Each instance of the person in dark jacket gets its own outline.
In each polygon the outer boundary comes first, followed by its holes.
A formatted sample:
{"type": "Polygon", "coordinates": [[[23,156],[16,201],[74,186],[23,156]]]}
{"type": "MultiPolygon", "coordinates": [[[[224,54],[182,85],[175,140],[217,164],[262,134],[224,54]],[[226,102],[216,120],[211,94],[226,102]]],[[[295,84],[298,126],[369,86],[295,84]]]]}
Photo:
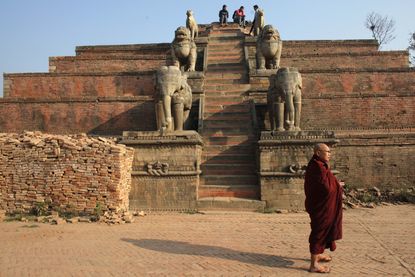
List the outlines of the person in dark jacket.
{"type": "Polygon", "coordinates": [[[222,10],[219,11],[219,21],[221,26],[227,25],[227,19],[229,18],[229,14],[227,10],[227,6],[225,5],[223,5],[222,10]]]}
{"type": "Polygon", "coordinates": [[[331,171],[328,163],[331,156],[330,148],[326,144],[320,143],[315,145],[314,150],[314,154],[308,164],[305,176],[304,189],[306,197],[305,203],[305,207],[310,217],[311,223],[311,232],[309,238],[309,248],[311,255],[311,262],[309,271],[319,273],[328,273],[331,269],[318,263],[331,261],[331,257],[323,254],[325,249],[328,248],[332,251],[336,250],[336,245],[335,241],[342,238],[342,200],[343,188],[331,171]]]}

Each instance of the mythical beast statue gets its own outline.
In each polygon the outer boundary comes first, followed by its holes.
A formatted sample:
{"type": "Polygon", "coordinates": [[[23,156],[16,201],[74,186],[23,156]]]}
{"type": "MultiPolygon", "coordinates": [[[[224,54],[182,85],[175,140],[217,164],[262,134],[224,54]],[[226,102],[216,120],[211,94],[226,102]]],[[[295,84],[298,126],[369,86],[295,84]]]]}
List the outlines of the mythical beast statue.
{"type": "Polygon", "coordinates": [[[278,30],[271,25],[266,25],[260,34],[257,39],[256,51],[257,63],[257,69],[275,69],[279,68],[280,59],[282,48],[282,42],[278,30]]]}
{"type": "Polygon", "coordinates": [[[163,66],[157,70],[156,77],[156,117],[158,130],[165,131],[179,131],[183,130],[183,126],[189,115],[192,104],[192,93],[191,88],[187,83],[187,76],[181,72],[179,68],[175,66],[163,66]]]}
{"type": "Polygon", "coordinates": [[[278,69],[275,78],[272,82],[267,97],[268,109],[270,117],[271,129],[273,130],[282,131],[286,130],[291,131],[300,131],[301,101],[302,78],[297,68],[289,67],[285,67],[278,69]]]}
{"type": "Polygon", "coordinates": [[[181,26],[175,30],[175,37],[172,43],[171,50],[173,64],[179,68],[184,67],[184,71],[195,71],[195,67],[197,54],[197,50],[196,45],[191,37],[190,30],[185,27],[181,26]]]}
{"type": "Polygon", "coordinates": [[[198,25],[193,15],[193,11],[192,10],[188,10],[186,13],[187,17],[186,22],[186,26],[190,31],[191,35],[191,39],[193,40],[198,37],[198,25]]]}

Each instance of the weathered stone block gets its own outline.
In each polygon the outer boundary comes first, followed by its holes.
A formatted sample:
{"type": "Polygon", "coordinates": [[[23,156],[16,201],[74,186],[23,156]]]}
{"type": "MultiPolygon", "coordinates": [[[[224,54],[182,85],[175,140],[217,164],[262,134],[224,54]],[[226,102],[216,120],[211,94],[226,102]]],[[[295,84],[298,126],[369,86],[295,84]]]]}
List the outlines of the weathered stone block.
{"type": "Polygon", "coordinates": [[[259,155],[261,195],[261,200],[266,202],[267,208],[274,209],[299,210],[303,210],[305,197],[303,188],[304,182],[303,177],[306,166],[313,153],[313,145],[318,142],[323,142],[331,146],[338,142],[333,132],[313,131],[305,131],[295,132],[284,131],[280,132],[261,132],[261,136],[258,143],[259,147],[259,155]]]}
{"type": "Polygon", "coordinates": [[[159,132],[124,132],[122,143],[134,148],[134,156],[132,176],[132,189],[130,195],[130,209],[164,209],[173,210],[196,209],[197,192],[199,184],[199,180],[202,149],[202,140],[196,131],[176,131],[163,134],[159,132]]]}

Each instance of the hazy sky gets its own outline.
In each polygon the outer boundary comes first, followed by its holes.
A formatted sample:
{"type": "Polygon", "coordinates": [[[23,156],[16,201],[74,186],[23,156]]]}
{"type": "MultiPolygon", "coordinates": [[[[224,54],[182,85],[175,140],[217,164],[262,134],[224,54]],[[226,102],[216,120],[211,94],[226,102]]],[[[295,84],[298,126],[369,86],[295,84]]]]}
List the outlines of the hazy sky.
{"type": "MultiPolygon", "coordinates": [[[[128,44],[171,42],[175,29],[179,26],[185,25],[186,10],[192,9],[198,24],[210,23],[218,20],[218,12],[223,4],[227,4],[230,14],[241,5],[244,5],[248,20],[252,20],[253,14],[252,6],[257,3],[265,12],[265,23],[274,25],[279,31],[283,40],[371,39],[371,33],[363,26],[367,14],[373,11],[396,20],[396,39],[384,47],[385,50],[403,50],[408,46],[409,34],[415,31],[415,0],[265,0],[261,1],[171,0],[51,0],[0,0],[0,72],[12,73],[19,72],[48,72],[48,56],[74,56],[76,46],[95,45],[128,44]]],[[[3,78],[0,78],[0,96],[2,96],[3,78]]]]}

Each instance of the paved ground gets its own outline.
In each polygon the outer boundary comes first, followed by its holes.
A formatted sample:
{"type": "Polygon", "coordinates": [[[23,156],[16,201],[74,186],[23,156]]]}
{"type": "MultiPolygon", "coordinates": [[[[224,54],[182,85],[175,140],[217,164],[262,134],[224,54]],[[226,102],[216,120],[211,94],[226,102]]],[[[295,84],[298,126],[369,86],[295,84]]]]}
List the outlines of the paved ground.
{"type": "MultiPolygon", "coordinates": [[[[59,225],[35,224],[39,227],[29,227],[34,223],[9,222],[0,223],[0,276],[158,276],[314,276],[307,271],[309,260],[307,239],[309,231],[309,221],[306,213],[288,214],[233,213],[209,212],[205,214],[153,214],[138,219],[135,223],[115,226],[108,226],[104,224],[86,223],[59,225]]],[[[334,252],[330,276],[414,276],[415,268],[415,206],[411,205],[379,207],[375,209],[364,209],[346,210],[344,218],[344,239],[338,243],[338,250],[334,252]]]]}

